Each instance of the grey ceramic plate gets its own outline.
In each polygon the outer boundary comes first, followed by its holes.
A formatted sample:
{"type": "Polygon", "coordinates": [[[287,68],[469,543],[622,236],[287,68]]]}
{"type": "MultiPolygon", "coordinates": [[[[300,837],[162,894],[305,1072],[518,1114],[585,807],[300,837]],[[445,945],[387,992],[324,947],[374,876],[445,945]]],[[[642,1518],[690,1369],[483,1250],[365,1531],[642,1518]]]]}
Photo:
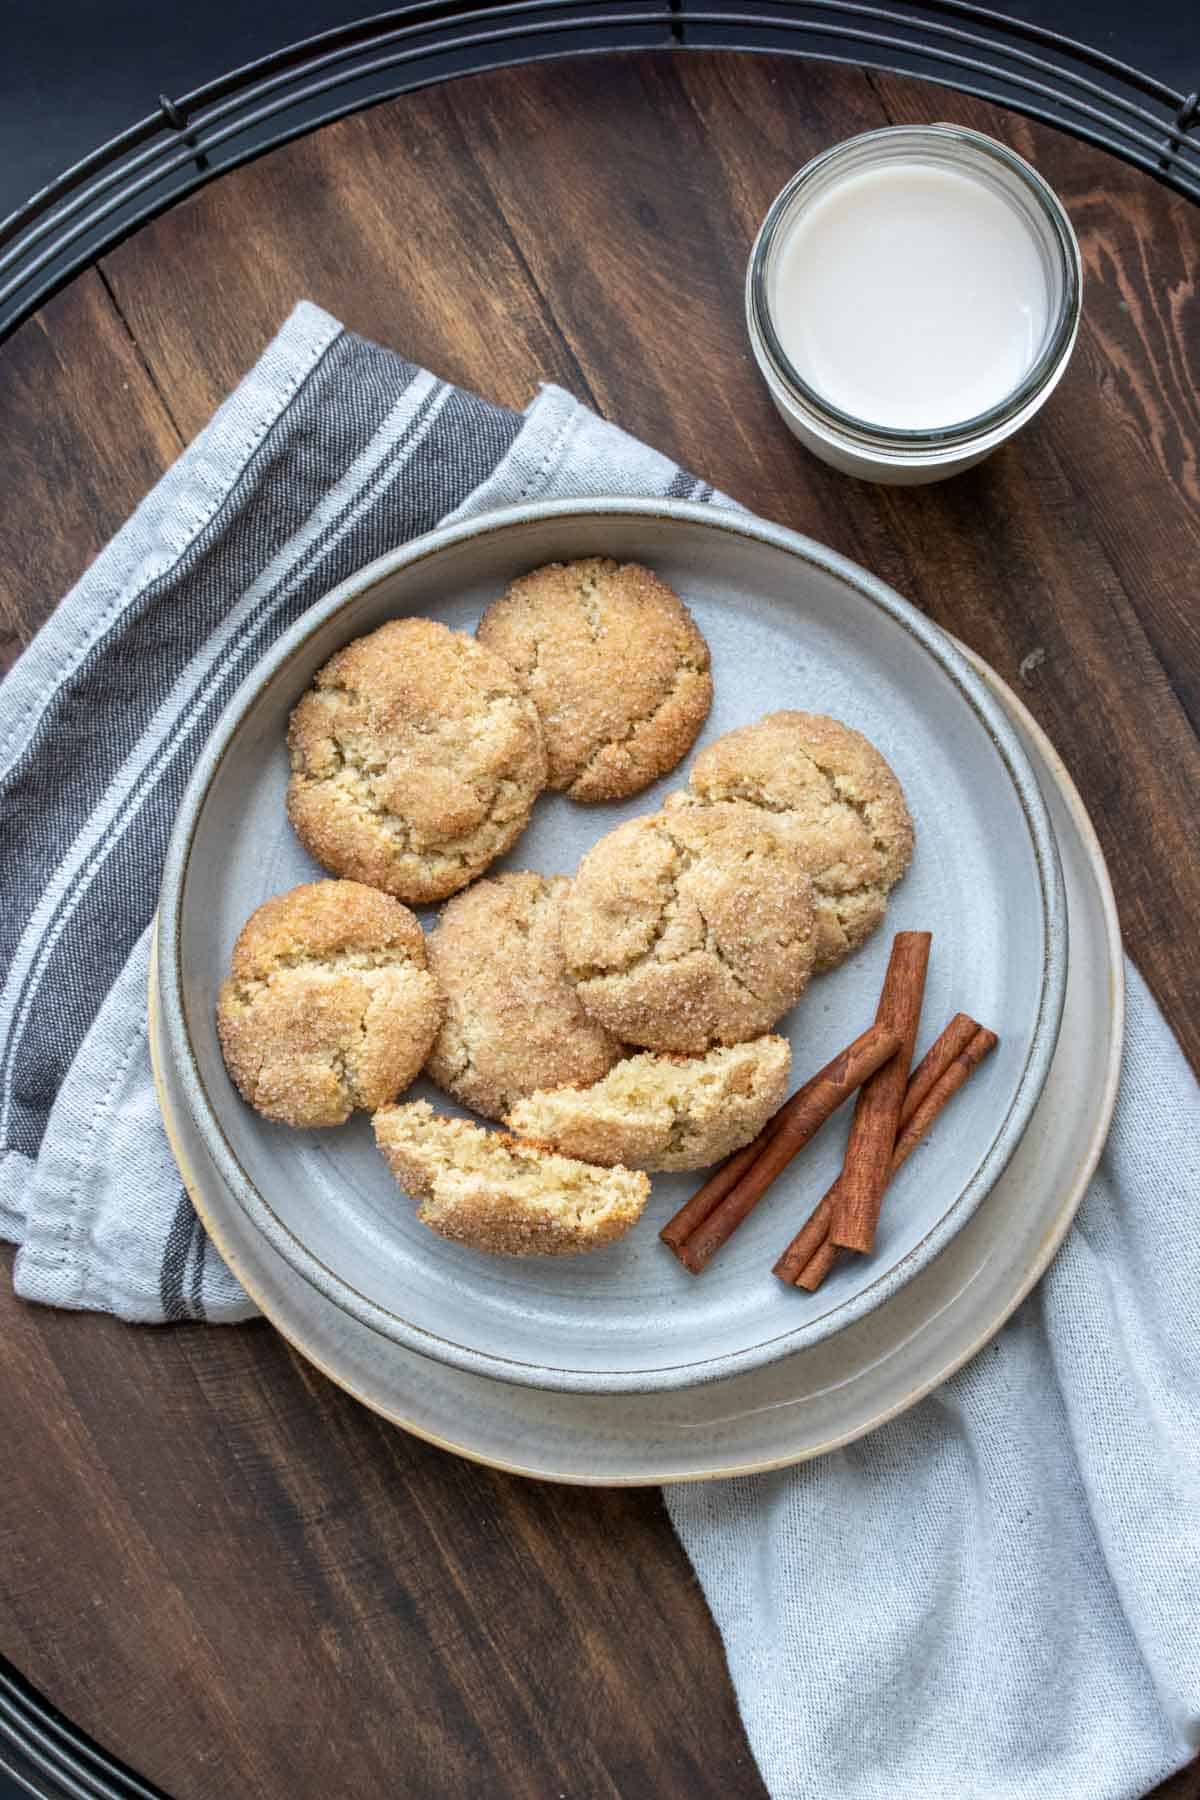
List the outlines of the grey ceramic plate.
{"type": "MultiPolygon", "coordinates": [[[[510,510],[436,533],[372,565],[321,602],[275,649],[235,699],[201,759],[181,807],[165,870],[159,930],[163,1035],[182,1093],[226,1186],[274,1250],[347,1314],[404,1347],[480,1375],[581,1393],[678,1389],[765,1365],[854,1323],[910,1281],[970,1218],[1016,1149],[1046,1077],[1059,1026],[1066,973],[1066,919],[1057,851],[1036,777],[1004,712],[947,637],[866,573],[796,534],[703,506],[617,500],[510,510]],[[784,1289],[768,1272],[775,1255],[837,1171],[849,1117],[835,1119],[700,1280],[687,1275],[658,1244],[655,1231],[695,1182],[659,1177],[646,1220],[620,1244],[589,1257],[551,1262],[486,1258],[430,1235],[385,1172],[364,1119],[333,1133],[295,1133],[267,1125],[240,1102],[223,1071],[212,1007],[237,929],[262,899],[316,873],[283,818],[285,717],[319,665],[346,640],[401,612],[423,613],[468,630],[511,575],[547,560],[595,553],[648,561],[686,597],[712,647],[717,700],[703,740],[781,705],[828,711],[867,731],[903,779],[918,830],[913,868],[893,898],[887,927],[844,967],[813,984],[788,1021],[798,1079],[823,1062],[872,1017],[892,929],[931,928],[935,938],[925,1016],[927,1038],[959,1007],[997,1026],[1003,1044],[895,1187],[872,1259],[848,1259],[814,1298],[784,1289]]],[[[652,808],[687,770],[621,807],[583,808],[547,795],[508,864],[570,873],[582,852],[618,819],[652,808]]]]}
{"type": "Polygon", "coordinates": [[[316,1292],[253,1227],[224,1184],[180,1097],[180,1084],[164,1053],[152,973],[151,1045],[166,1125],[180,1170],[216,1244],[270,1319],[304,1355],[355,1396],[406,1429],[450,1450],[520,1474],[584,1484],[621,1484],[724,1477],[783,1465],[820,1454],[869,1431],[910,1406],[981,1348],[1042,1274],[1067,1230],[1101,1152],[1116,1096],[1122,1051],[1123,961],[1115,907],[1103,859],[1085,811],[1059,760],[1020,703],[985,670],[1029,744],[1047,795],[1064,868],[1071,946],[1062,1029],[1043,1094],[1011,1162],[975,1215],[921,1274],[836,1337],[753,1372],[683,1392],[646,1395],[551,1394],[438,1365],[381,1337],[316,1292]]]}

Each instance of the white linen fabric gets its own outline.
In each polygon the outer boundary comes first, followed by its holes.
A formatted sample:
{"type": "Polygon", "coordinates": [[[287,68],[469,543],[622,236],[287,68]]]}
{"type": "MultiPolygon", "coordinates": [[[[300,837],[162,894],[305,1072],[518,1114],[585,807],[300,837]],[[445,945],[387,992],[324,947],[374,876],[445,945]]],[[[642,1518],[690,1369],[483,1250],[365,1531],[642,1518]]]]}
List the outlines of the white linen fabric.
{"type": "MultiPolygon", "coordinates": [[[[1130,969],[1126,1064],[1113,1134],[1075,1226],[1044,1281],[994,1342],[932,1397],[861,1442],[794,1471],[667,1491],[667,1506],[719,1623],[752,1747],[772,1800],[1133,1800],[1200,1748],[1200,1106],[1195,1083],[1141,979],[1130,969]]],[[[520,416],[452,387],[302,304],[250,374],[64,601],[0,689],[0,1237],[17,1243],[16,1288],[28,1301],[111,1312],[129,1321],[242,1320],[255,1309],[215,1252],[181,1188],[157,1115],[146,1040],[148,946],[163,852],[179,797],[199,749],[249,666],[306,608],[355,567],[440,522],[523,500],[620,493],[724,501],[713,489],[548,386],[520,416]]]]}
{"type": "Polygon", "coordinates": [[[721,1630],[748,1735],[773,1800],[1137,1800],[1200,1749],[1200,1097],[1195,1080],[1141,977],[1127,964],[1127,1030],[1120,1096],[1108,1144],[1073,1227],[1042,1282],[985,1350],[925,1401],[862,1440],[792,1471],[665,1490],[668,1508],[721,1630]]]}

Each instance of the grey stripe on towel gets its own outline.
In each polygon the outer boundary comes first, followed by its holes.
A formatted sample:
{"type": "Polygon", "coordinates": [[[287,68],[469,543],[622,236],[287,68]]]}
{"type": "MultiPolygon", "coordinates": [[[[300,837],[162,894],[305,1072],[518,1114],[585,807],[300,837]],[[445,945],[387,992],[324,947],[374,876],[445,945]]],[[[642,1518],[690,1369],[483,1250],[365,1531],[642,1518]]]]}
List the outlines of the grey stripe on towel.
{"type": "Polygon", "coordinates": [[[10,772],[0,848],[14,873],[0,941],[8,1030],[0,1049],[0,1143],[31,1156],[37,1151],[53,1099],[106,991],[153,913],[165,843],[195,756],[236,689],[274,639],[345,573],[430,527],[485,478],[518,434],[520,417],[449,388],[388,351],[346,335],[336,339],[232,484],[227,499],[175,566],[131,599],[120,618],[55,694],[34,736],[10,772]],[[79,778],[63,781],[64,760],[79,778]]]}

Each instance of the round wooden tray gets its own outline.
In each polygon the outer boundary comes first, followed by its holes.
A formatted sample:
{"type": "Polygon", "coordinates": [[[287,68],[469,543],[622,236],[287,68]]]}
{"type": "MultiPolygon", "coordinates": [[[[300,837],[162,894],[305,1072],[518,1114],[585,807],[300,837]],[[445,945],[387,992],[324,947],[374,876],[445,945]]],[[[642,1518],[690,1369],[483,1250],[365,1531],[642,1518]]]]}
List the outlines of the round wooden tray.
{"type": "MultiPolygon", "coordinates": [[[[808,533],[871,568],[976,649],[1018,690],[1062,754],[1101,833],[1130,946],[1189,1054],[1200,1061],[1200,973],[1177,923],[1200,915],[1194,835],[1199,772],[1200,638],[1190,580],[1200,546],[1196,211],[1146,176],[1058,132],[892,75],[760,58],[661,52],[508,69],[424,91],[344,120],[227,176],[146,227],[66,288],[0,351],[0,430],[10,451],[0,537],[0,630],[10,657],[249,365],[300,295],[445,375],[520,407],[541,379],[557,380],[764,515],[808,533]],[[1088,282],[1080,349],[1053,403],[1019,442],[946,487],[901,492],[849,483],[804,454],[780,427],[748,356],[740,315],[745,254],[762,211],[789,174],[819,147],[874,124],[954,118],[999,135],[1037,163],[1068,204],[1083,246],[1088,282]]],[[[1,1649],[81,1728],[179,1799],[344,1794],[759,1796],[713,1623],[654,1491],[591,1493],[530,1483],[458,1461],[383,1424],[312,1371],[266,1326],[152,1331],[21,1306],[2,1281],[1,1649]],[[687,1730],[702,1694],[705,1730],[687,1730]]],[[[1195,1769],[1171,1785],[1173,1800],[1200,1795],[1195,1769]]]]}

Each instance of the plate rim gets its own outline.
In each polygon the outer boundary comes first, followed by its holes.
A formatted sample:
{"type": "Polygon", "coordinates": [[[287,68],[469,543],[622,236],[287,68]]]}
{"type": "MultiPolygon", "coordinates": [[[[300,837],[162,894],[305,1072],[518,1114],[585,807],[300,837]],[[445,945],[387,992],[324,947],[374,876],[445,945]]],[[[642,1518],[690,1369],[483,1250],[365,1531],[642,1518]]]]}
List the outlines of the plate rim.
{"type": "Polygon", "coordinates": [[[877,577],[807,536],[729,508],[693,502],[611,496],[509,506],[438,528],[381,556],[337,584],[278,639],[235,692],[200,754],[181,801],[165,859],[156,932],[163,1023],[190,1114],[231,1193],[255,1226],[301,1276],[342,1310],[388,1339],[431,1359],[473,1373],[559,1392],[644,1394],[688,1388],[766,1366],[835,1334],[882,1304],[924,1268],[975,1211],[1008,1164],[1038,1101],[1056,1046],[1066,985],[1066,910],[1057,846],[1034,770],[1000,705],[957,642],[877,577]],[[241,1165],[203,1083],[187,1023],[182,987],[181,918],[192,844],[204,801],[228,750],[263,689],[329,621],[383,582],[462,543],[563,519],[580,523],[615,518],[692,526],[767,545],[843,581],[917,641],[946,676],[987,733],[1009,777],[1029,833],[1038,877],[1044,936],[1041,994],[1026,1059],[1011,1104],[986,1152],[945,1212],[907,1255],[831,1310],[756,1344],[698,1361],[634,1370],[579,1369],[521,1361],[457,1342],[408,1320],[360,1292],[318,1258],[280,1217],[241,1165]]]}
{"type": "MultiPolygon", "coordinates": [[[[1118,1093],[1125,1031],[1125,978],[1120,923],[1110,877],[1095,828],[1075,784],[1052,743],[1019,697],[982,659],[963,647],[970,661],[1018,717],[1035,744],[1076,824],[1099,899],[1108,961],[1110,1022],[1107,1058],[1093,1130],[1072,1182],[1067,1186],[1055,1218],[1014,1289],[988,1324],[904,1397],[854,1427],[798,1452],[720,1468],[679,1473],[598,1476],[549,1470],[505,1461],[438,1434],[359,1390],[323,1357],[312,1353],[298,1335],[279,1325],[252,1285],[243,1283],[266,1318],[295,1351],[345,1393],[390,1423],[425,1442],[477,1464],[531,1480],[547,1480],[571,1486],[626,1488],[722,1480],[794,1467],[853,1442],[897,1418],[945,1382],[990,1342],[1040,1280],[1064,1239],[1096,1167],[1108,1135],[1118,1093]]],[[[149,1044],[155,1087],[167,1138],[183,1182],[217,1248],[244,1283],[240,1254],[229,1254],[202,1198],[203,1188],[177,1138],[160,1061],[159,1012],[156,978],[157,942],[152,935],[148,986],[149,1044]]]]}

